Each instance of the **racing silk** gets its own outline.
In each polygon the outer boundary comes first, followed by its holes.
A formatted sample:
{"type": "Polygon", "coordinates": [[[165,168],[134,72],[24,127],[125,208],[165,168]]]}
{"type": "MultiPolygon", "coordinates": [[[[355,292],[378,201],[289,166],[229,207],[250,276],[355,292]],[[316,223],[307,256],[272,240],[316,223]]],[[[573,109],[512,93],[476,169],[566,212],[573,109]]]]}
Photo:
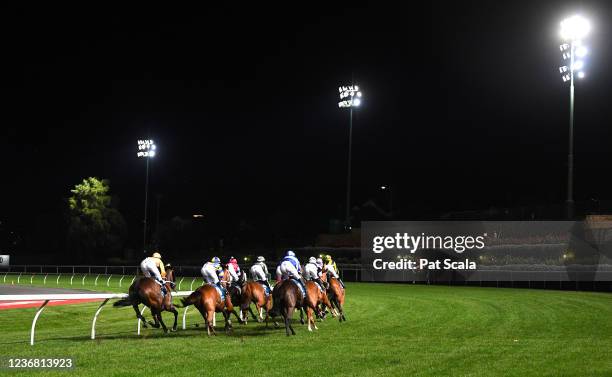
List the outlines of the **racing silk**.
{"type": "Polygon", "coordinates": [[[263,271],[266,275],[268,275],[268,271],[267,266],[264,262],[259,262],[254,265],[260,265],[263,271]]]}
{"type": "Polygon", "coordinates": [[[333,277],[338,278],[338,270],[335,262],[334,262],[327,264],[326,267],[328,271],[333,277]]]}
{"type": "Polygon", "coordinates": [[[301,266],[297,258],[295,257],[289,256],[285,256],[281,261],[281,263],[287,261],[291,263],[297,270],[297,271],[301,273],[301,266]]]}
{"type": "Polygon", "coordinates": [[[153,262],[160,272],[160,273],[163,279],[164,278],[166,277],[166,273],[165,269],[164,264],[160,258],[152,257],[148,257],[148,259],[153,261],[153,262]]]}
{"type": "Polygon", "coordinates": [[[239,267],[237,271],[236,269],[237,265],[236,265],[229,263],[227,265],[227,270],[230,276],[231,276],[231,280],[232,282],[236,282],[239,280],[237,272],[241,271],[239,269],[239,267]]]}
{"type": "Polygon", "coordinates": [[[304,268],[305,272],[304,277],[307,280],[316,280],[320,276],[316,264],[312,263],[307,263],[304,268]]]}
{"type": "Polygon", "coordinates": [[[238,274],[240,274],[241,271],[239,266],[237,262],[232,262],[234,263],[229,263],[228,266],[229,268],[230,265],[233,266],[234,271],[238,274]]]}

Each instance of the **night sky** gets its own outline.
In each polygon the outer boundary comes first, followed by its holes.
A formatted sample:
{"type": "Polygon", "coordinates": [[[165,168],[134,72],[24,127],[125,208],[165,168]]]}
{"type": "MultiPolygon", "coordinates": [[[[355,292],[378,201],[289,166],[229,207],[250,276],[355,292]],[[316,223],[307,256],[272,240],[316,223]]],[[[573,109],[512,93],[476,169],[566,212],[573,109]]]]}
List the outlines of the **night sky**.
{"type": "Polygon", "coordinates": [[[3,162],[0,202],[1,217],[18,224],[42,213],[59,213],[71,187],[89,175],[108,179],[134,234],[142,217],[145,161],[136,157],[137,139],[151,136],[159,146],[152,165],[150,190],[153,209],[157,194],[161,194],[161,219],[198,213],[225,221],[269,218],[281,213],[300,221],[324,224],[331,218],[343,218],[348,140],[348,111],[338,108],[338,86],[354,81],[364,92],[363,106],[354,113],[353,166],[354,205],[377,196],[380,184],[392,185],[395,205],[401,220],[436,216],[447,211],[518,205],[561,203],[565,200],[569,88],[560,80],[559,20],[577,11],[590,18],[593,25],[585,79],[576,84],[575,153],[576,200],[612,199],[610,143],[612,139],[612,76],[608,67],[612,57],[612,5],[607,2],[434,2],[428,5],[383,6],[378,2],[358,7],[314,6],[309,4],[293,9],[260,4],[220,8],[56,8],[5,9],[0,16],[3,67],[0,156],[3,162]]]}

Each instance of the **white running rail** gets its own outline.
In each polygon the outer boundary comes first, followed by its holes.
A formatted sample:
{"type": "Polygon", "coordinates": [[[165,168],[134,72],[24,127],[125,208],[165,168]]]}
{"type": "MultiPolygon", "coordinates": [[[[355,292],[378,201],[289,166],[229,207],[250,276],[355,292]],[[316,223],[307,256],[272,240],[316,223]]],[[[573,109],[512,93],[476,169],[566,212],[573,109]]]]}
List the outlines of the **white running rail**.
{"type": "MultiPolygon", "coordinates": [[[[43,310],[50,301],[70,300],[81,299],[97,299],[104,300],[100,305],[95,313],[92,321],[91,334],[91,339],[95,339],[95,327],[97,319],[102,309],[107,302],[112,299],[120,299],[127,298],[129,294],[121,293],[80,293],[78,294],[28,294],[6,295],[0,295],[0,301],[41,301],[43,302],[36,312],[31,325],[30,344],[34,345],[36,323],[43,310]]],[[[190,295],[193,291],[178,291],[172,293],[172,297],[185,297],[190,295]]],[[[182,328],[186,329],[186,317],[184,314],[182,328]]],[[[138,319],[138,334],[140,334],[140,319],[138,319]]],[[[142,308],[143,312],[145,307],[142,308]]]]}

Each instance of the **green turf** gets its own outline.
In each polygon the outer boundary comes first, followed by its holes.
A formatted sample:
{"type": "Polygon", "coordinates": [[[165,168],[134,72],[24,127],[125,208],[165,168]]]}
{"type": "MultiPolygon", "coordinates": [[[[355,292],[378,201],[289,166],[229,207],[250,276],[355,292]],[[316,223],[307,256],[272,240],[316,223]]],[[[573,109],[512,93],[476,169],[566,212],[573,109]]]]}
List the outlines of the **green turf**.
{"type": "MultiPolygon", "coordinates": [[[[147,376],[165,374],[180,376],[230,376],[243,375],[276,376],[612,376],[612,359],[608,356],[612,345],[612,295],[600,293],[411,285],[354,283],[348,285],[346,310],[348,321],[343,324],[331,319],[319,324],[319,331],[310,334],[306,327],[296,323],[296,336],[286,337],[283,329],[265,329],[263,324],[250,322],[246,327],[234,323],[235,332],[229,336],[220,331],[217,337],[208,337],[203,327],[193,326],[202,321],[196,311],[190,309],[187,330],[165,335],[159,330],[147,329],[140,338],[135,334],[136,324],[131,308],[104,308],[97,327],[98,339],[92,342],[89,337],[91,319],[97,307],[96,303],[47,308],[39,320],[36,345],[28,345],[30,325],[35,309],[0,310],[0,356],[51,357],[69,356],[76,358],[76,369],[62,372],[42,371],[17,373],[10,371],[11,375],[67,375],[90,376],[113,375],[147,376]]],[[[164,313],[165,322],[171,322],[171,313],[164,313]]]]}

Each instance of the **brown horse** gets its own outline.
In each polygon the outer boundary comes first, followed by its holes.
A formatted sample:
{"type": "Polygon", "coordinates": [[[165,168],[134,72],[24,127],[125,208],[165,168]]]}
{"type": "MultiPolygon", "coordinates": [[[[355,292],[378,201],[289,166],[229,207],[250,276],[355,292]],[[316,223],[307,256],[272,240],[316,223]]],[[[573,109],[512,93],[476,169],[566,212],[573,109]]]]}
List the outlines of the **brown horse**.
{"type": "Polygon", "coordinates": [[[246,325],[248,315],[247,310],[252,314],[253,319],[259,322],[263,322],[264,319],[262,315],[262,312],[265,307],[266,313],[266,319],[268,318],[270,310],[272,309],[272,294],[266,296],[264,287],[260,283],[253,281],[245,281],[242,286],[242,292],[240,300],[240,315],[246,325]],[[251,307],[251,303],[255,304],[258,316],[256,316],[251,307]]]}
{"type": "MultiPolygon", "coordinates": [[[[219,312],[223,313],[225,323],[224,328],[226,333],[230,333],[232,329],[230,316],[232,312],[236,317],[242,323],[232,304],[230,293],[226,291],[225,299],[223,301],[217,289],[211,284],[206,284],[196,289],[190,296],[181,300],[184,306],[194,305],[202,315],[206,325],[208,335],[216,335],[213,323],[214,321],[215,313],[219,312]]],[[[227,287],[229,276],[226,270],[224,270],[224,275],[221,282],[223,287],[227,287]]]]}
{"type": "MultiPolygon", "coordinates": [[[[291,325],[291,321],[293,314],[296,309],[300,309],[301,323],[304,324],[302,308],[312,311],[317,310],[313,299],[308,299],[303,296],[301,290],[295,282],[288,279],[276,285],[273,290],[273,307],[270,315],[273,317],[279,314],[284,318],[286,333],[287,336],[296,334],[291,325]]],[[[315,286],[317,290],[319,289],[315,286]]]]}
{"type": "Polygon", "coordinates": [[[346,321],[343,308],[345,299],[345,290],[337,279],[333,277],[329,277],[329,285],[328,292],[329,300],[332,305],[331,309],[337,309],[338,313],[339,322],[346,321]]]}
{"type": "Polygon", "coordinates": [[[129,287],[128,296],[126,299],[119,300],[112,305],[116,307],[127,306],[132,306],[136,314],[136,317],[142,321],[144,327],[147,328],[147,322],[138,307],[141,303],[150,308],[154,322],[148,323],[155,328],[163,327],[164,332],[169,332],[162,319],[161,312],[168,311],[174,313],[174,323],[172,327],[172,331],[177,331],[177,322],[178,312],[172,302],[172,297],[171,292],[174,285],[174,272],[172,268],[168,268],[164,284],[167,292],[165,296],[162,295],[161,286],[156,282],[154,278],[144,277],[138,279],[129,287]]]}
{"type": "Polygon", "coordinates": [[[325,317],[320,307],[321,304],[331,307],[331,304],[327,296],[326,292],[321,290],[318,284],[313,281],[306,281],[306,297],[304,301],[303,307],[306,311],[307,320],[308,324],[308,330],[312,331],[311,323],[315,330],[318,330],[312,313],[315,313],[321,318],[325,317]]]}

